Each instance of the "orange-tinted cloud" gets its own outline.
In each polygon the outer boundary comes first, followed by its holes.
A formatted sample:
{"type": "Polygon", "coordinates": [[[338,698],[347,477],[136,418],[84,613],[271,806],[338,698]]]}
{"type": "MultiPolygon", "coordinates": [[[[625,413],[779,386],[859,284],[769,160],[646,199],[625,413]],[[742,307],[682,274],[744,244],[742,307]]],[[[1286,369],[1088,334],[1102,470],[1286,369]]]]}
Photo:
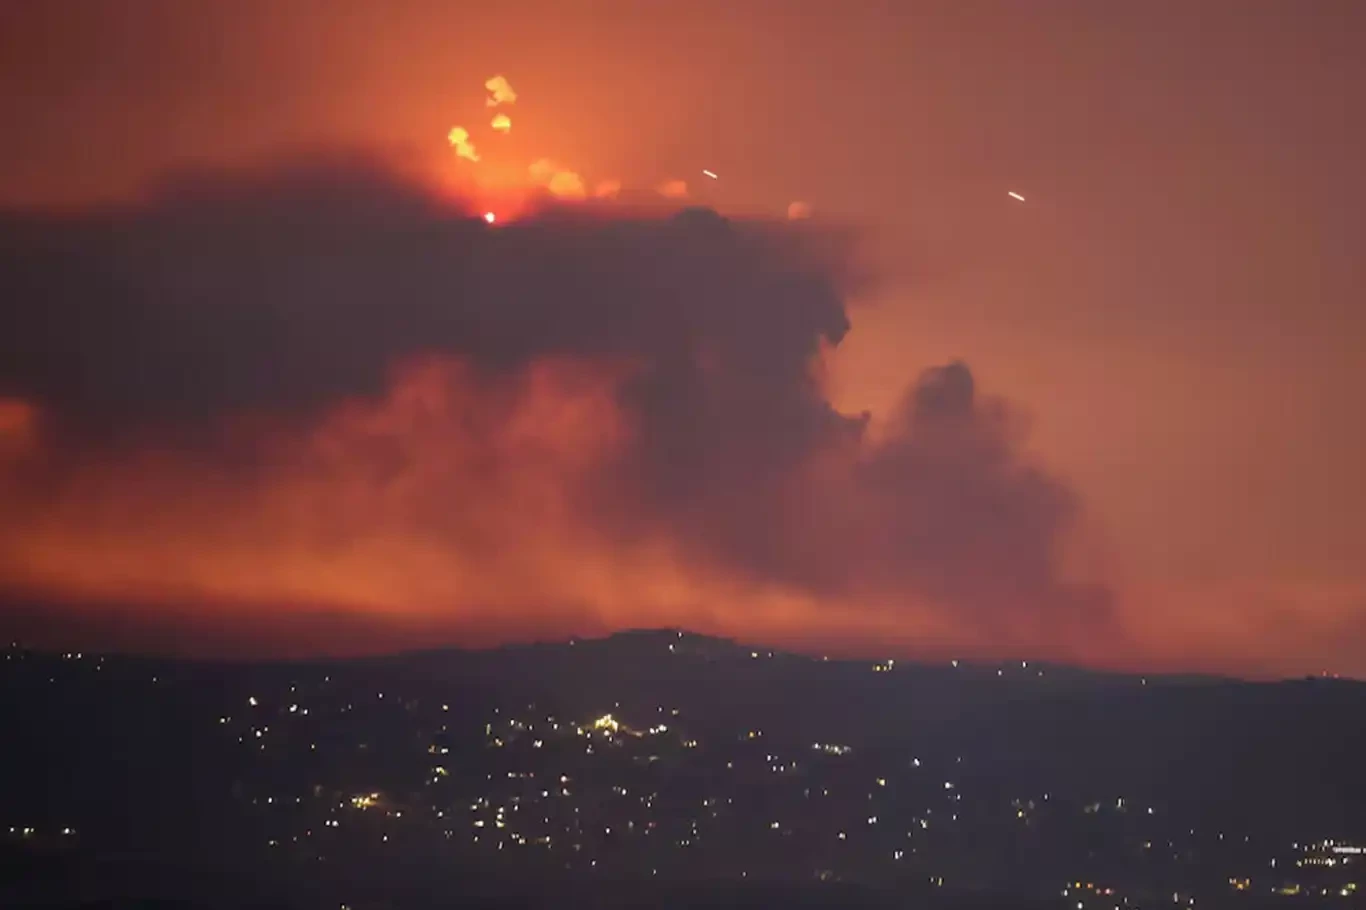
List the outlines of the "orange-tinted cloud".
{"type": "Polygon", "coordinates": [[[565,199],[583,199],[588,195],[582,177],[575,172],[563,168],[551,159],[543,158],[532,163],[529,168],[529,174],[533,182],[545,187],[553,196],[565,199]]]}
{"type": "Polygon", "coordinates": [[[0,389],[43,415],[45,451],[8,472],[0,578],[10,588],[61,598],[243,610],[273,604],[426,619],[451,629],[490,624],[512,636],[587,621],[602,626],[672,623],[798,637],[823,629],[897,629],[934,639],[1071,653],[1113,622],[1108,593],[1061,578],[1054,557],[1077,506],[1068,489],[1021,458],[1008,409],[977,391],[970,370],[957,362],[921,375],[880,441],[865,437],[866,416],[839,414],[823,395],[818,360],[849,328],[843,297],[853,279],[838,236],[810,237],[692,209],[664,219],[615,220],[567,211],[491,229],[382,171],[311,161],[292,169],[183,179],[144,205],[98,215],[12,219],[0,249],[6,274],[0,389]],[[91,217],[119,225],[115,232],[90,232],[91,217]],[[20,303],[37,288],[45,307],[20,303]]]}
{"type": "Polygon", "coordinates": [[[600,180],[595,186],[593,192],[594,198],[605,199],[609,199],[616,198],[620,193],[622,188],[621,181],[613,179],[600,180]]]}
{"type": "Polygon", "coordinates": [[[164,184],[142,204],[84,214],[8,214],[0,238],[0,590],[37,604],[49,635],[75,615],[96,626],[107,617],[145,643],[169,623],[183,627],[173,647],[212,652],[230,627],[238,650],[280,652],[517,639],[672,624],[825,651],[943,656],[1020,655],[1135,667],[1202,667],[1254,673],[1304,670],[1310,654],[1346,659],[1364,637],[1360,587],[1319,587],[1309,623],[1303,622],[1303,588],[1154,592],[1120,601],[1064,564],[1082,506],[1072,489],[1024,454],[1024,429],[1011,406],[981,391],[969,366],[956,361],[921,372],[872,436],[865,415],[840,413],[824,390],[822,360],[850,329],[845,296],[860,289],[847,236],[684,211],[665,218],[623,218],[571,207],[492,226],[380,168],[329,158],[277,169],[192,175],[164,184]]]}

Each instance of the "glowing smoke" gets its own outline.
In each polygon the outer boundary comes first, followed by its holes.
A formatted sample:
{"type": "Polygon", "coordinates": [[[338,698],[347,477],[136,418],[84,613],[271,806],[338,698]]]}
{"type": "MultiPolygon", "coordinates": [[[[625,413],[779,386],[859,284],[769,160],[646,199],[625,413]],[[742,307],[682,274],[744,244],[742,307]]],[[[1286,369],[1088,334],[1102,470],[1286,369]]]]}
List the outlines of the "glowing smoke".
{"type": "Polygon", "coordinates": [[[496,75],[485,81],[485,88],[490,92],[485,104],[489,107],[496,107],[503,104],[513,104],[518,96],[506,78],[500,75],[496,75]]]}
{"type": "Polygon", "coordinates": [[[454,149],[458,157],[473,162],[478,162],[480,158],[471,140],[467,130],[459,126],[453,126],[448,134],[448,142],[454,149]]]}
{"type": "Polygon", "coordinates": [[[551,159],[543,158],[533,163],[529,168],[529,173],[533,181],[544,187],[554,196],[565,199],[584,199],[587,194],[584,182],[579,174],[563,168],[551,159]]]}

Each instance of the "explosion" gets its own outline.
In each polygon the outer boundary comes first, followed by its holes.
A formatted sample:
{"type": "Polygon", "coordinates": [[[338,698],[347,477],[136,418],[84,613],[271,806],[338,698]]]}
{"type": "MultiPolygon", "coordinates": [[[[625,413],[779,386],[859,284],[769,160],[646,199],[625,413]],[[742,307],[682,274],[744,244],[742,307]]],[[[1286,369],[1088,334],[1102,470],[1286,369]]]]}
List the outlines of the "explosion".
{"type": "Polygon", "coordinates": [[[474,162],[478,162],[480,158],[476,151],[474,146],[470,139],[470,135],[466,129],[459,126],[453,126],[448,134],[448,142],[455,150],[458,157],[474,162]]]}
{"type": "MultiPolygon", "coordinates": [[[[549,157],[543,157],[530,162],[525,172],[531,186],[539,187],[558,200],[579,201],[589,197],[586,181],[579,173],[558,163],[549,157]]],[[[487,91],[486,106],[490,108],[514,104],[518,96],[505,76],[495,75],[484,82],[487,91]]],[[[451,128],[448,138],[458,157],[476,163],[480,161],[469,132],[461,126],[451,128]]],[[[614,198],[620,190],[620,182],[612,178],[598,181],[593,196],[602,199],[614,198]]],[[[510,116],[500,111],[489,120],[490,129],[497,133],[508,134],[513,126],[510,116]]]]}
{"type": "MultiPolygon", "coordinates": [[[[527,164],[524,172],[529,184],[559,201],[579,202],[590,198],[603,201],[617,199],[623,191],[622,182],[615,178],[586,179],[582,173],[548,156],[541,156],[527,164]]],[[[526,188],[514,179],[515,189],[508,193],[507,176],[509,168],[496,166],[490,171],[475,169],[475,183],[486,193],[500,191],[505,194],[496,201],[506,220],[510,210],[516,218],[526,207],[505,197],[518,195],[526,188]]],[[[485,81],[486,107],[495,108],[514,104],[518,97],[507,78],[496,74],[485,81]]],[[[449,130],[448,139],[458,158],[474,163],[482,161],[469,132],[460,125],[449,130]]],[[[679,202],[689,198],[689,184],[683,179],[668,179],[653,186],[655,194],[667,200],[679,202]]],[[[507,135],[512,129],[512,120],[506,112],[498,111],[488,120],[491,132],[507,135]]],[[[810,218],[811,210],[805,203],[795,202],[788,207],[788,219],[810,218]]],[[[708,167],[699,172],[711,181],[719,181],[719,175],[708,167]]],[[[519,173],[515,166],[511,173],[519,173]]]]}

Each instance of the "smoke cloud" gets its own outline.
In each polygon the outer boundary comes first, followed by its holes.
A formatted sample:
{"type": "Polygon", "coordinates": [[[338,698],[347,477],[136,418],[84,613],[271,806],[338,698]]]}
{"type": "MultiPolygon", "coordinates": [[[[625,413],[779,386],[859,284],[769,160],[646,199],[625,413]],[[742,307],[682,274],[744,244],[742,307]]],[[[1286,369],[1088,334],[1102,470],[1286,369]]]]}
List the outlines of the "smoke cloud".
{"type": "Polygon", "coordinates": [[[587,192],[583,179],[578,173],[566,169],[550,158],[542,158],[532,163],[527,171],[534,182],[545,187],[550,194],[559,198],[580,200],[586,198],[587,192]]]}
{"type": "Polygon", "coordinates": [[[1068,487],[1021,456],[1021,428],[1004,402],[983,395],[963,362],[927,369],[909,388],[885,435],[870,437],[867,416],[838,413],[823,393],[821,357],[851,329],[845,299],[860,289],[849,237],[810,226],[730,221],[704,209],[659,217],[610,218],[600,209],[558,208],[492,228],[381,169],[334,159],[252,172],[202,174],[162,186],[139,205],[77,214],[0,215],[0,492],[16,505],[0,515],[0,586],[42,597],[248,611],[304,605],[513,637],[549,630],[671,623],[778,637],[897,635],[924,646],[973,640],[998,649],[1075,657],[1112,619],[1108,592],[1062,578],[1057,561],[1079,506],[1068,487]]]}

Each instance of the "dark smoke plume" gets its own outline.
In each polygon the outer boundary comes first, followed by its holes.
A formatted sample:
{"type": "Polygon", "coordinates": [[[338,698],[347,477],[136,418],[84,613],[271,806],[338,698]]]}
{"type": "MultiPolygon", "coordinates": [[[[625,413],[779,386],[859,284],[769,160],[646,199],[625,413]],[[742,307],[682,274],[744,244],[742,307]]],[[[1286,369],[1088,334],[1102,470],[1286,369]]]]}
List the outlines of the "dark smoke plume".
{"type": "Polygon", "coordinates": [[[495,227],[462,215],[380,169],[332,162],[242,174],[205,174],[167,184],[138,205],[78,214],[11,213],[0,217],[0,396],[34,402],[43,412],[54,445],[79,452],[149,440],[211,446],[216,422],[240,414],[298,422],[339,400],[381,393],[395,364],[422,356],[459,357],[493,379],[548,357],[630,365],[617,402],[633,430],[630,445],[582,495],[587,520],[621,535],[664,528],[700,559],[821,594],[907,593],[1019,635],[1060,617],[1083,627],[1102,622],[1110,615],[1106,592],[1066,584],[1056,572],[1057,552],[1078,507],[1068,487],[1022,460],[1006,409],[979,394],[968,366],[958,362],[926,371],[910,389],[890,435],[875,442],[866,438],[866,416],[840,414],[829,404],[813,369],[823,345],[837,345],[851,327],[844,302],[856,278],[847,238],[805,226],[731,222],[708,211],[686,211],[667,217],[614,218],[597,211],[558,211],[495,227]]]}

